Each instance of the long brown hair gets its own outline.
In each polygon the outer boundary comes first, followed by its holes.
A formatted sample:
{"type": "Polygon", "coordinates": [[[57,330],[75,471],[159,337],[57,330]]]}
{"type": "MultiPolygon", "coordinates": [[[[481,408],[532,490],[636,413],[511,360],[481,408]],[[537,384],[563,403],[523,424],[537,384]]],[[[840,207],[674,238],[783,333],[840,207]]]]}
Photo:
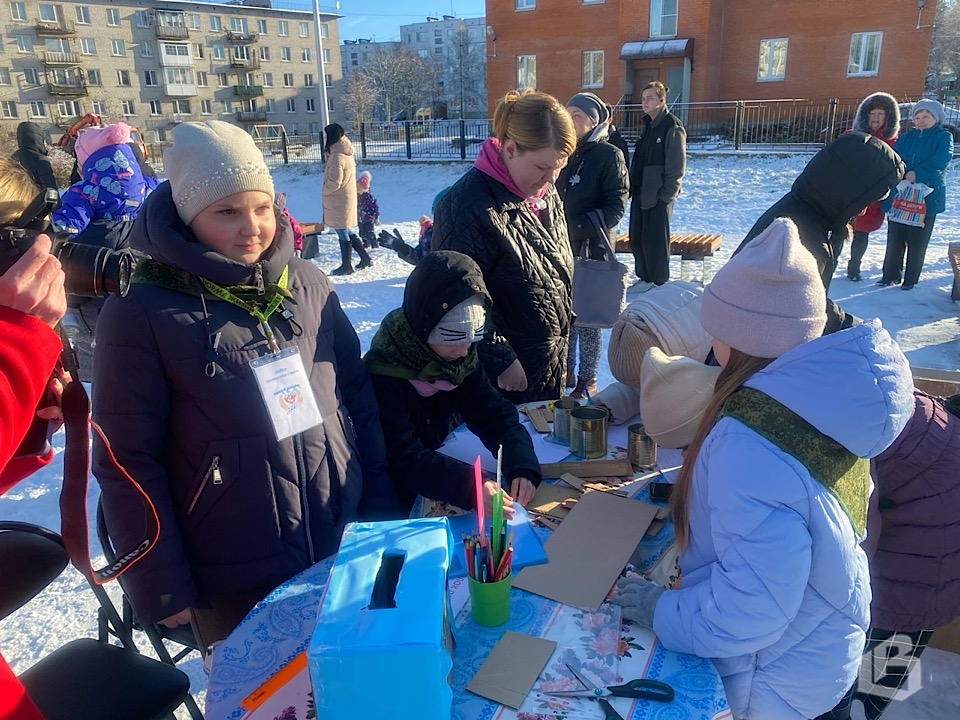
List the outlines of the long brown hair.
{"type": "Polygon", "coordinates": [[[751,377],[771,363],[774,359],[754,357],[731,347],[729,359],[717,379],[713,395],[704,412],[699,426],[693,440],[684,452],[684,460],[671,496],[676,542],[681,551],[685,550],[689,541],[689,507],[694,470],[699,453],[705,440],[719,419],[726,400],[751,377]]]}
{"type": "Polygon", "coordinates": [[[577,138],[570,115],[555,97],[527,88],[521,92],[509,91],[497,104],[493,119],[493,128],[495,136],[502,142],[509,138],[515,141],[521,152],[540,150],[549,147],[566,156],[571,155],[576,147],[577,138]]]}

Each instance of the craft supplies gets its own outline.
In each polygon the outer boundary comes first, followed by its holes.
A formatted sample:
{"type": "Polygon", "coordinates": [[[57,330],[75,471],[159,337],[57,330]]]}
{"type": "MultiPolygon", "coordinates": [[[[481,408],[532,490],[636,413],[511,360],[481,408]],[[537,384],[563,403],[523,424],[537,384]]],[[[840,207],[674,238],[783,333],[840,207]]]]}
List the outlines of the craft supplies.
{"type": "Polygon", "coordinates": [[[628,457],[632,466],[637,469],[649,469],[655,467],[657,460],[657,445],[645,432],[643,424],[638,423],[628,426],[628,457]]]}
{"type": "Polygon", "coordinates": [[[608,412],[605,408],[597,406],[575,407],[570,413],[570,447],[571,453],[580,458],[601,458],[607,454],[607,434],[608,412]]]}

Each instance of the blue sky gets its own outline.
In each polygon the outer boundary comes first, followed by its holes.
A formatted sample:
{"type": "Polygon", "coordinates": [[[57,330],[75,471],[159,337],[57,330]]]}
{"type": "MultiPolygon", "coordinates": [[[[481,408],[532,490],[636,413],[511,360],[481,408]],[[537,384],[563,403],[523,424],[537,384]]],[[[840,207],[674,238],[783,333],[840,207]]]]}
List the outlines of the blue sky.
{"type": "MultiPolygon", "coordinates": [[[[480,17],[484,15],[485,7],[484,0],[340,0],[339,13],[343,15],[339,23],[340,39],[372,38],[378,41],[399,40],[399,25],[425,21],[427,16],[441,17],[445,14],[460,17],[480,17]]],[[[320,0],[321,10],[333,9],[334,0],[320,0]]]]}

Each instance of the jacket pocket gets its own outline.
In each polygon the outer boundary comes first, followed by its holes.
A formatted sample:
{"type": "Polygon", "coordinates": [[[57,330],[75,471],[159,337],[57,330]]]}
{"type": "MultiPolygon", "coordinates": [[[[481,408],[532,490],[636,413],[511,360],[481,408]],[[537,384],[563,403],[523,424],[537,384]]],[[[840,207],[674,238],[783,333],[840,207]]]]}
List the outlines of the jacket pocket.
{"type": "Polygon", "coordinates": [[[658,165],[656,166],[645,166],[643,170],[643,175],[640,200],[642,209],[650,209],[656,206],[660,199],[660,193],[663,187],[663,182],[664,166],[658,165]]]}

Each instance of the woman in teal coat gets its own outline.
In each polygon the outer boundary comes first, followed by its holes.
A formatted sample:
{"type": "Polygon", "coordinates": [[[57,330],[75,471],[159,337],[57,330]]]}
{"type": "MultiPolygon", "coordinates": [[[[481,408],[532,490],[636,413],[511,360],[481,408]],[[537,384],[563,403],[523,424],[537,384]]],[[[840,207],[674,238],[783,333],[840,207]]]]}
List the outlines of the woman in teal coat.
{"type": "MultiPolygon", "coordinates": [[[[923,99],[914,104],[912,115],[914,127],[899,137],[893,147],[903,160],[907,170],[904,179],[913,182],[922,183],[934,189],[925,199],[926,213],[923,227],[916,227],[894,222],[888,222],[888,235],[882,277],[876,284],[884,287],[902,282],[902,290],[911,290],[918,282],[926,251],[937,215],[945,210],[945,183],[946,169],[953,155],[953,138],[949,130],[944,127],[945,113],[943,106],[937,100],[923,99]],[[906,251],[906,268],[904,272],[903,261],[906,251]]],[[[892,200],[888,199],[883,208],[888,209],[892,200]]]]}

